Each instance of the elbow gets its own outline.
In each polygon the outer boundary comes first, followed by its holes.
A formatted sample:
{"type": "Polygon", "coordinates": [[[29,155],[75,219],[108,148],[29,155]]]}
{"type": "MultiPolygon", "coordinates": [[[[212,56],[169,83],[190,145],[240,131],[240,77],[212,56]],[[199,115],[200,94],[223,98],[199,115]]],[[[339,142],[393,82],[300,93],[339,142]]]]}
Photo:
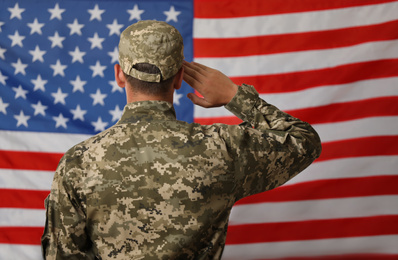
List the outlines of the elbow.
{"type": "Polygon", "coordinates": [[[314,160],[320,157],[322,151],[322,147],[320,139],[319,142],[314,143],[313,146],[314,146],[312,154],[311,154],[314,160]]]}
{"type": "Polygon", "coordinates": [[[322,147],[321,140],[317,132],[314,129],[314,147],[315,145],[314,153],[315,159],[319,157],[320,156],[322,151],[322,147]]]}
{"type": "Polygon", "coordinates": [[[321,139],[315,130],[313,130],[310,135],[307,136],[306,140],[306,144],[304,149],[307,156],[308,157],[312,158],[313,160],[317,159],[321,155],[322,149],[321,139]]]}

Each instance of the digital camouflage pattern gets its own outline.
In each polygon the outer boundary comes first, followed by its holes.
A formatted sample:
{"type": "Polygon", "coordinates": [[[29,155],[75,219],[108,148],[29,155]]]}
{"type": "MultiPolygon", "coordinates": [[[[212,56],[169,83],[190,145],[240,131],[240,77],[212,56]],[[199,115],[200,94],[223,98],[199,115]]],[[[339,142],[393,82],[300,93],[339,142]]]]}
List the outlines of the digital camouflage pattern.
{"type": "Polygon", "coordinates": [[[220,259],[224,247],[230,210],[236,201],[244,197],[278,187],[307,167],[319,156],[321,149],[320,138],[311,126],[281,111],[259,98],[258,94],[252,86],[242,85],[235,96],[226,107],[247,123],[240,125],[229,125],[217,124],[209,126],[177,121],[172,104],[164,101],[144,101],[127,104],[122,117],[116,125],[70,149],[61,160],[55,175],[50,195],[46,200],[47,219],[42,241],[43,253],[50,259],[220,259]]]}
{"type": "Polygon", "coordinates": [[[148,20],[144,21],[140,21],[126,28],[121,35],[119,45],[119,62],[123,72],[133,77],[143,81],[152,82],[159,82],[167,79],[175,75],[181,67],[184,58],[183,49],[183,39],[178,30],[165,22],[157,21],[148,20]],[[161,75],[147,73],[136,70],[133,66],[139,63],[148,63],[156,66],[161,70],[161,75]]]}

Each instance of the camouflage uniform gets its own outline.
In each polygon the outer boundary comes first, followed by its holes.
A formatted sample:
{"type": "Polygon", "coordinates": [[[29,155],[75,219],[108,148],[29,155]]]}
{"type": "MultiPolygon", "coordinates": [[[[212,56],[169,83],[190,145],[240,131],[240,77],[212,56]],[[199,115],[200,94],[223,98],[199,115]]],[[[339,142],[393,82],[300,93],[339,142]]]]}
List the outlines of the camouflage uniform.
{"type": "MultiPolygon", "coordinates": [[[[177,121],[172,104],[165,101],[140,101],[127,104],[122,117],[117,124],[105,131],[71,148],[62,158],[56,172],[50,194],[46,201],[47,217],[45,230],[42,239],[43,255],[50,259],[217,259],[221,257],[225,242],[229,213],[236,201],[246,196],[271,189],[281,185],[308,166],[319,154],[321,149],[319,137],[309,124],[296,119],[261,100],[253,86],[243,85],[225,107],[247,123],[233,126],[218,124],[207,126],[177,121]]],[[[159,82],[174,75],[180,70],[183,59],[183,48],[182,37],[176,29],[164,22],[150,21],[140,21],[123,31],[119,45],[119,62],[123,72],[142,81],[159,82]],[[159,68],[161,74],[149,74],[135,69],[137,63],[149,63],[159,68]]]]}
{"type": "Polygon", "coordinates": [[[144,101],[127,104],[122,117],[116,125],[70,149],[61,160],[55,175],[51,193],[46,201],[47,220],[42,242],[44,254],[51,259],[220,259],[224,247],[229,214],[234,203],[241,198],[278,187],[307,167],[321,153],[320,138],[310,125],[283,112],[259,98],[258,94],[252,86],[242,85],[233,99],[225,107],[246,122],[240,125],[217,124],[209,126],[177,121],[172,104],[164,101],[144,101]]]}

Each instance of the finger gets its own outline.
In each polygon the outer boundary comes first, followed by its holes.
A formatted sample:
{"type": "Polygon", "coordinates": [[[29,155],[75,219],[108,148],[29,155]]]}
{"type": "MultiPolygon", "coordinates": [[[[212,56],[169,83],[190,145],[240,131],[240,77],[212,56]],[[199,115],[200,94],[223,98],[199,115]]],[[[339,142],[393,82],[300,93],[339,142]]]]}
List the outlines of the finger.
{"type": "Polygon", "coordinates": [[[196,105],[203,106],[201,107],[207,108],[211,107],[211,104],[203,98],[201,98],[195,94],[193,93],[189,93],[187,96],[192,102],[193,103],[196,105]]]}
{"type": "Polygon", "coordinates": [[[186,62],[184,63],[183,64],[184,68],[188,73],[192,75],[196,73],[199,73],[199,67],[193,64],[186,62]]]}
{"type": "Polygon", "coordinates": [[[194,89],[200,93],[201,93],[203,88],[203,84],[197,80],[193,77],[189,75],[184,73],[183,78],[184,81],[194,89]]]}
{"type": "Polygon", "coordinates": [[[205,79],[206,78],[195,70],[187,66],[184,66],[184,70],[183,79],[192,87],[196,89],[201,88],[205,79]]]}
{"type": "Polygon", "coordinates": [[[194,70],[195,66],[193,63],[194,62],[188,62],[184,60],[183,62],[183,66],[188,68],[192,70],[194,70]]]}
{"type": "Polygon", "coordinates": [[[192,67],[189,63],[185,63],[183,64],[184,70],[184,72],[188,74],[193,75],[195,72],[193,65],[192,67]]]}
{"type": "Polygon", "coordinates": [[[195,88],[195,85],[199,84],[201,82],[199,82],[187,72],[188,71],[184,68],[183,80],[188,83],[191,87],[195,88]]]}
{"type": "Polygon", "coordinates": [[[192,62],[193,64],[199,68],[204,71],[207,71],[211,69],[211,68],[204,65],[200,63],[194,62],[192,62]]]}
{"type": "Polygon", "coordinates": [[[205,66],[195,62],[187,63],[189,62],[184,62],[183,65],[191,71],[193,71],[201,75],[205,76],[206,74],[206,68],[205,66]]]}

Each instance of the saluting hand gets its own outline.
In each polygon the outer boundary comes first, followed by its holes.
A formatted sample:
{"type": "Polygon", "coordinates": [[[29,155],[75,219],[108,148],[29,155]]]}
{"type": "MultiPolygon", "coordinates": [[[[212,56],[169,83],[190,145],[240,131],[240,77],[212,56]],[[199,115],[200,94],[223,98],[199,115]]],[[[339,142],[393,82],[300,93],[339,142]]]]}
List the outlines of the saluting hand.
{"type": "Polygon", "coordinates": [[[184,69],[184,73],[183,78],[190,86],[200,93],[204,97],[200,97],[193,93],[189,93],[188,96],[194,104],[207,108],[213,107],[217,107],[225,105],[230,102],[237,92],[238,86],[231,81],[226,75],[219,71],[198,63],[194,62],[189,63],[184,61],[183,65],[184,69]]]}

